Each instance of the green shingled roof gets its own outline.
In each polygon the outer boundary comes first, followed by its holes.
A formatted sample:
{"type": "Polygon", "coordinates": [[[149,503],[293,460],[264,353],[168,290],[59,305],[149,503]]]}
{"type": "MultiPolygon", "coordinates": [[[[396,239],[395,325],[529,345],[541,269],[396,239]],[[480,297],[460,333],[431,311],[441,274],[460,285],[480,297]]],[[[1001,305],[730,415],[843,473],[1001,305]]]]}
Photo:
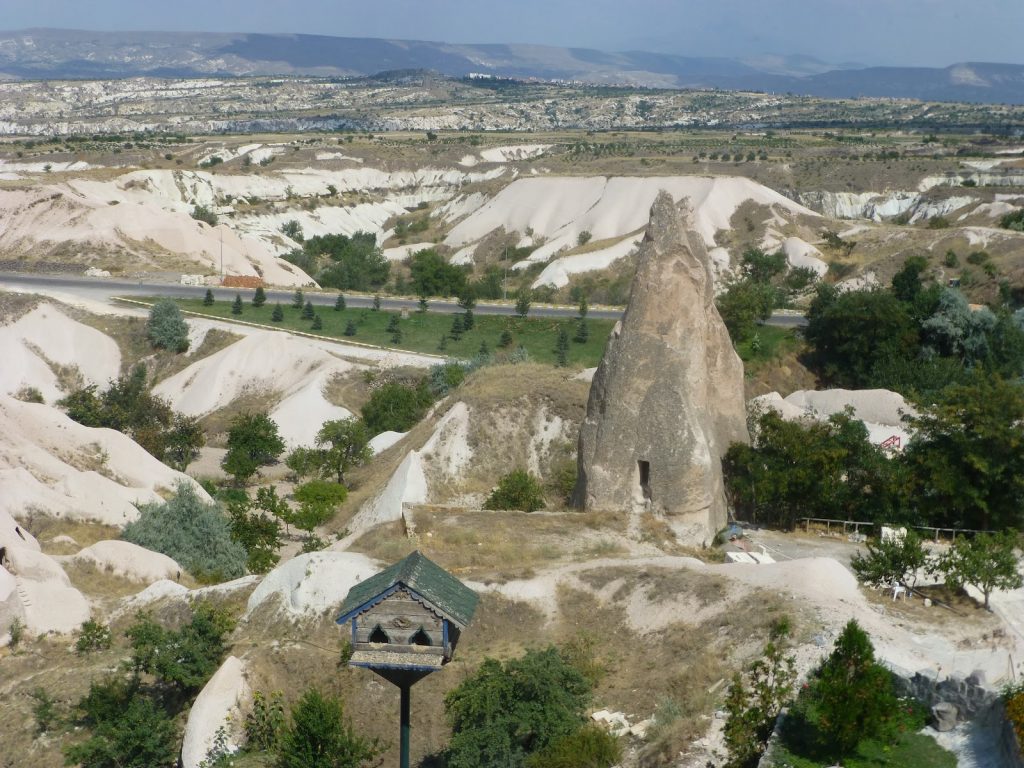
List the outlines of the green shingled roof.
{"type": "Polygon", "coordinates": [[[417,550],[402,560],[351,588],[341,607],[339,624],[351,618],[351,614],[377,596],[400,583],[416,592],[431,603],[448,618],[465,627],[472,618],[478,599],[478,595],[445,570],[428,559],[417,550]]]}

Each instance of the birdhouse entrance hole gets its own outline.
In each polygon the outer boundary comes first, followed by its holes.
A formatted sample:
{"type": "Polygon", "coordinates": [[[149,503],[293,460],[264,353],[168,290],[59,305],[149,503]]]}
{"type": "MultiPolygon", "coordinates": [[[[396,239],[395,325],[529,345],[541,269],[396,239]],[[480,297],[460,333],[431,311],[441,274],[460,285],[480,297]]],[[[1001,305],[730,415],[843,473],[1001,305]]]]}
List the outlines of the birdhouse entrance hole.
{"type": "Polygon", "coordinates": [[[386,632],[382,629],[380,625],[377,625],[369,637],[369,643],[379,643],[386,644],[390,643],[390,639],[386,632]]]}
{"type": "Polygon", "coordinates": [[[410,638],[410,644],[422,646],[430,646],[433,645],[429,636],[421,626],[416,633],[410,638]]]}
{"type": "Polygon", "coordinates": [[[638,465],[639,483],[644,501],[652,501],[652,496],[650,482],[650,465],[649,461],[639,460],[638,465]]]}

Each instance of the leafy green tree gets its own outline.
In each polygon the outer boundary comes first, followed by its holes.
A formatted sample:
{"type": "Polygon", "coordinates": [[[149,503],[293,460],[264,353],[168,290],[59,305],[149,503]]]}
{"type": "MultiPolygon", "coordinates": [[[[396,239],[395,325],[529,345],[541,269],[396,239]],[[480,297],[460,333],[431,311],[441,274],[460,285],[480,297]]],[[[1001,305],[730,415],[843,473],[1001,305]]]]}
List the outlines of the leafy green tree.
{"type": "Polygon", "coordinates": [[[919,332],[906,306],[888,291],[851,291],[839,294],[832,286],[820,286],[807,316],[808,322],[803,334],[811,348],[811,361],[828,383],[856,388],[880,386],[875,373],[879,365],[894,360],[916,359],[919,348],[919,332]]]}
{"type": "MultiPolygon", "coordinates": [[[[279,561],[277,551],[281,543],[281,525],[278,518],[261,510],[259,502],[254,502],[247,497],[245,499],[233,502],[228,505],[231,538],[243,546],[247,553],[247,570],[251,573],[266,573],[279,561]]],[[[271,486],[269,489],[259,489],[273,491],[276,498],[276,490],[271,486]]]]}
{"type": "Polygon", "coordinates": [[[197,418],[174,414],[170,427],[163,435],[163,460],[172,467],[180,471],[184,471],[190,463],[197,458],[206,441],[205,434],[197,418]]]}
{"type": "Polygon", "coordinates": [[[774,308],[775,290],[770,285],[746,279],[730,284],[726,290],[716,298],[716,305],[734,344],[745,341],[753,335],[757,326],[769,318],[774,308]]]}
{"type": "Polygon", "coordinates": [[[766,749],[777,719],[782,709],[793,696],[796,677],[795,656],[785,654],[785,641],[789,633],[789,623],[783,620],[774,626],[760,658],[749,665],[745,677],[736,672],[729,689],[725,706],[727,718],[723,733],[729,756],[728,768],[750,768],[757,766],[766,749]]]}
{"type": "Polygon", "coordinates": [[[336,477],[336,482],[341,486],[345,481],[345,474],[349,469],[362,465],[373,456],[368,444],[370,436],[365,423],[359,419],[347,418],[325,422],[317,433],[316,443],[322,454],[321,470],[336,477]]]}
{"type": "Polygon", "coordinates": [[[1019,568],[1019,562],[1015,552],[1019,538],[1017,533],[1009,531],[994,534],[982,533],[970,538],[962,536],[956,539],[948,552],[940,558],[936,568],[944,577],[947,584],[958,589],[966,585],[974,586],[983,594],[985,610],[990,610],[990,595],[995,589],[1006,590],[1019,589],[1024,583],[1019,568]]]}
{"type": "Polygon", "coordinates": [[[361,414],[369,432],[375,435],[385,431],[406,432],[420,420],[434,400],[425,381],[416,387],[394,382],[388,382],[373,391],[369,400],[361,409],[361,414]]]}
{"type": "Polygon", "coordinates": [[[279,435],[277,426],[266,413],[256,413],[246,412],[235,417],[229,425],[227,443],[227,452],[220,464],[226,472],[234,477],[239,484],[244,484],[258,471],[259,467],[275,463],[285,447],[279,435]]]}
{"type": "Polygon", "coordinates": [[[416,252],[408,259],[412,285],[418,295],[433,296],[449,296],[461,294],[466,288],[466,270],[459,266],[450,264],[433,248],[416,252]]]}
{"type": "Polygon", "coordinates": [[[108,681],[91,683],[89,693],[78,705],[79,722],[89,730],[89,737],[83,742],[66,746],[64,752],[67,763],[87,768],[174,768],[177,764],[179,747],[177,730],[171,717],[152,700],[139,692],[137,683],[127,683],[113,679],[108,681]]]}
{"type": "Polygon", "coordinates": [[[203,301],[203,306],[211,306],[215,303],[215,299],[212,290],[208,288],[206,291],[203,301]]]}
{"type": "Polygon", "coordinates": [[[1024,386],[995,376],[978,373],[965,384],[950,386],[935,395],[933,401],[921,407],[918,415],[907,420],[916,434],[903,455],[914,482],[912,496],[933,524],[980,530],[1020,528],[1024,522],[1020,502],[1024,494],[1024,435],[1018,426],[1024,419],[1024,386]]]}
{"type": "Polygon", "coordinates": [[[255,290],[252,302],[253,308],[261,308],[266,302],[266,292],[262,286],[258,286],[255,290]]]}
{"type": "Polygon", "coordinates": [[[276,768],[357,768],[375,759],[381,751],[376,740],[368,740],[358,735],[344,717],[343,705],[340,699],[330,696],[325,696],[315,689],[308,689],[291,710],[291,722],[282,736],[276,764],[276,768]]]}
{"type": "Polygon", "coordinates": [[[785,254],[781,251],[769,254],[759,248],[751,247],[745,250],[741,257],[741,270],[744,277],[753,282],[767,284],[775,278],[784,274],[787,268],[787,260],[785,254]]]}
{"type": "Polygon", "coordinates": [[[390,265],[377,245],[375,233],[357,232],[350,236],[342,235],[317,236],[306,239],[301,250],[288,253],[285,258],[313,276],[321,286],[342,290],[365,291],[378,288],[386,283],[390,272],[390,265]]]}
{"type": "Polygon", "coordinates": [[[258,488],[256,495],[255,507],[273,518],[281,521],[287,527],[294,522],[294,515],[286,500],[277,495],[276,487],[271,486],[258,488]]]}
{"type": "Polygon", "coordinates": [[[916,582],[918,572],[926,569],[930,561],[921,539],[913,530],[909,529],[903,534],[867,542],[867,554],[856,553],[852,559],[851,566],[859,581],[868,583],[874,586],[884,586],[897,582],[913,587],[916,582]]]}
{"type": "Polygon", "coordinates": [[[282,305],[280,303],[276,303],[271,315],[271,320],[274,322],[283,322],[284,316],[282,305]]]}
{"type": "Polygon", "coordinates": [[[334,311],[344,311],[346,308],[346,301],[344,295],[340,292],[337,296],[334,306],[334,311]]]}
{"type": "Polygon", "coordinates": [[[141,506],[139,518],[125,526],[121,537],[125,540],[169,556],[198,578],[223,581],[244,575],[247,556],[243,547],[232,539],[228,521],[217,504],[207,504],[200,499],[191,485],[183,482],[177,486],[175,495],[164,503],[141,506]]]}
{"type": "Polygon", "coordinates": [[[311,480],[297,487],[294,493],[295,498],[300,504],[300,508],[293,516],[293,520],[296,526],[303,530],[311,531],[316,527],[329,521],[335,515],[338,505],[343,503],[348,493],[343,485],[321,480],[311,480]]]}
{"type": "Polygon", "coordinates": [[[132,650],[129,667],[137,673],[152,674],[158,683],[185,694],[198,693],[220,665],[227,652],[226,638],[234,628],[235,622],[226,611],[207,602],[199,602],[193,607],[191,620],[177,630],[169,630],[157,623],[147,614],[141,612],[126,632],[132,650]]]}
{"type": "Polygon", "coordinates": [[[590,685],[584,676],[553,647],[542,650],[529,650],[523,657],[503,663],[487,658],[474,674],[448,693],[445,698],[445,709],[452,731],[446,762],[452,768],[488,768],[499,766],[521,767],[531,754],[542,752],[558,741],[578,732],[584,724],[584,710],[590,699],[590,685]]]}
{"type": "Polygon", "coordinates": [[[521,288],[516,294],[515,308],[516,314],[522,318],[526,318],[530,310],[532,297],[529,288],[521,288]]]}
{"type": "Polygon", "coordinates": [[[253,694],[253,709],[247,714],[245,724],[246,741],[249,749],[258,749],[264,751],[277,752],[287,725],[287,721],[283,703],[282,691],[274,691],[268,696],[259,690],[253,694]]]}
{"type": "Polygon", "coordinates": [[[484,509],[503,510],[519,510],[530,512],[543,508],[545,503],[541,484],[535,477],[525,470],[517,469],[503,476],[484,504],[484,509]]]}
{"type": "Polygon", "coordinates": [[[231,313],[234,315],[242,315],[244,307],[240,294],[236,294],[236,296],[232,304],[231,313]]]}
{"type": "Polygon", "coordinates": [[[162,299],[154,304],[150,311],[147,326],[147,337],[153,347],[165,349],[179,353],[186,351],[189,345],[188,333],[189,329],[177,304],[169,299],[162,299]]]}
{"type": "Polygon", "coordinates": [[[297,220],[293,219],[281,224],[280,231],[286,236],[297,242],[303,242],[304,239],[302,226],[297,220]]]}

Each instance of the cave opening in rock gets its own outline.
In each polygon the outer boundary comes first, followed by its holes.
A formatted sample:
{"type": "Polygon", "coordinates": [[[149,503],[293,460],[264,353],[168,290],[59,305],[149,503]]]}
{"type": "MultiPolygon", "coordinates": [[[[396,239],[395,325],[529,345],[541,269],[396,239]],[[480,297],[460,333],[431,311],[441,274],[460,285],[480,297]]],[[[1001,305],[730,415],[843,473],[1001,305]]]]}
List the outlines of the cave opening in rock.
{"type": "Polygon", "coordinates": [[[652,496],[650,482],[650,461],[638,460],[639,482],[644,501],[652,501],[652,496]]]}

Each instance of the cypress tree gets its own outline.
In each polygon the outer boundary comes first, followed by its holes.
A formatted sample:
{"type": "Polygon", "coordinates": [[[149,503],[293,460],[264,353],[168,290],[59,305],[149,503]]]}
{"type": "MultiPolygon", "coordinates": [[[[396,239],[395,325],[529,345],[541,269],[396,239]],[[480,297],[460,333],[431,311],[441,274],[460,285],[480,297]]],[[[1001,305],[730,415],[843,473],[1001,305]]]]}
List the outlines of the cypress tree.
{"type": "Polygon", "coordinates": [[[266,294],[262,286],[258,286],[255,291],[252,301],[253,307],[258,308],[263,306],[266,302],[266,294]]]}
{"type": "Polygon", "coordinates": [[[236,294],[235,300],[232,305],[232,309],[231,311],[233,315],[241,315],[243,311],[243,303],[240,294],[236,294]]]}
{"type": "Polygon", "coordinates": [[[215,302],[214,296],[211,289],[207,288],[203,301],[203,306],[212,306],[215,302]]]}

